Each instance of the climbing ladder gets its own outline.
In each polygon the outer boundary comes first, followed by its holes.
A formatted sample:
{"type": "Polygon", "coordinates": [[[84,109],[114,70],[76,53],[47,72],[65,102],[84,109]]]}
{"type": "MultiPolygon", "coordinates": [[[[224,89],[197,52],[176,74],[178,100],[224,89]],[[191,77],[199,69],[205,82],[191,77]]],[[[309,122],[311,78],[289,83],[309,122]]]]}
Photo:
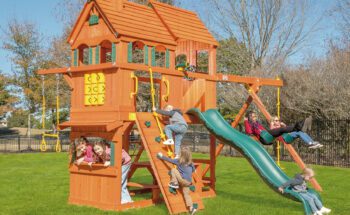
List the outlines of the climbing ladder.
{"type": "MultiPolygon", "coordinates": [[[[185,204],[185,201],[182,194],[182,191],[178,190],[177,194],[173,194],[169,192],[168,185],[170,181],[169,170],[174,167],[172,164],[162,161],[157,158],[157,153],[161,152],[165,155],[167,155],[168,150],[161,142],[157,142],[157,139],[159,139],[159,131],[155,117],[150,113],[136,113],[136,123],[138,127],[142,140],[145,149],[147,153],[156,178],[157,182],[159,186],[165,202],[170,214],[176,214],[185,212],[189,211],[185,204]]],[[[198,209],[203,209],[204,207],[200,196],[200,192],[202,188],[200,184],[193,180],[195,187],[195,191],[191,192],[192,202],[198,204],[198,209]]]]}

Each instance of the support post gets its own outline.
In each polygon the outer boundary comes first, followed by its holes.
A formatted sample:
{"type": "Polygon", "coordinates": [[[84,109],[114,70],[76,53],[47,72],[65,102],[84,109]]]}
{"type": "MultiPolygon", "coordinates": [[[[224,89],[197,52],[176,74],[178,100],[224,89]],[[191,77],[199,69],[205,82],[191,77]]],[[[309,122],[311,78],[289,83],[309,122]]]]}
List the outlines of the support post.
{"type": "MultiPolygon", "coordinates": [[[[216,138],[212,135],[210,135],[210,175],[211,187],[215,192],[216,177],[215,173],[216,163],[216,138]]],[[[205,178],[205,175],[204,176],[205,178]]]]}

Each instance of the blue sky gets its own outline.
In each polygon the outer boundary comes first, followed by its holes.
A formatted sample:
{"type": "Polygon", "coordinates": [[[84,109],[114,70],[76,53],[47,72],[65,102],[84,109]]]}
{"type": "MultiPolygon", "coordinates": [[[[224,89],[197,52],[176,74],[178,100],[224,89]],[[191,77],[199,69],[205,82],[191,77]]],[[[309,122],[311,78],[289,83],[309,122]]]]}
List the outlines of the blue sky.
{"type": "MultiPolygon", "coordinates": [[[[0,34],[1,42],[4,38],[3,31],[9,21],[15,18],[20,21],[27,20],[36,24],[39,30],[47,40],[56,35],[59,35],[63,28],[63,24],[56,18],[57,13],[55,11],[60,0],[13,0],[9,1],[3,1],[0,10],[0,25],[1,29],[0,34]]],[[[324,15],[324,12],[334,7],[336,0],[311,0],[312,8],[310,15],[312,20],[317,20],[318,17],[322,16],[324,17],[319,24],[320,29],[317,34],[313,35],[309,43],[309,46],[305,46],[302,50],[290,59],[293,63],[301,63],[307,54],[313,54],[316,56],[323,56],[326,51],[326,47],[324,41],[337,36],[336,30],[337,31],[335,22],[331,18],[324,15]]],[[[211,20],[206,19],[208,9],[207,8],[204,0],[181,0],[182,4],[182,7],[192,10],[197,11],[200,15],[203,21],[207,22],[207,26],[210,27],[214,24],[209,21],[211,20]]],[[[0,47],[0,70],[8,73],[11,69],[11,64],[8,56],[10,55],[0,47]]]]}

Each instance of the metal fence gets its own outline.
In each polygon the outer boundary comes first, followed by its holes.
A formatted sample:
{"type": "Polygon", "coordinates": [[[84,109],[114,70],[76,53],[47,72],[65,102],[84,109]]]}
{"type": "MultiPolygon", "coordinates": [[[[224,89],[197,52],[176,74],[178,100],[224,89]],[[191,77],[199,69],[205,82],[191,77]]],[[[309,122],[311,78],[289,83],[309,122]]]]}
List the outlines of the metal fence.
{"type": "MultiPolygon", "coordinates": [[[[350,119],[337,119],[333,120],[313,120],[312,132],[309,135],[316,141],[320,142],[324,147],[317,149],[309,149],[302,141],[298,139],[291,143],[306,164],[312,164],[343,167],[350,167],[350,119]]],[[[202,126],[191,126],[184,139],[183,145],[191,146],[194,152],[209,153],[209,132],[202,126]]],[[[229,146],[225,146],[221,152],[222,155],[231,156],[241,156],[240,153],[229,146]]],[[[286,149],[284,147],[281,143],[281,154],[280,159],[286,161],[291,161],[293,160],[286,149]]],[[[273,157],[276,159],[277,150],[276,149],[276,144],[264,147],[269,153],[273,157]]],[[[243,126],[239,125],[237,130],[243,131],[243,126]]]]}
{"type": "MultiPolygon", "coordinates": [[[[11,135],[7,136],[0,136],[0,153],[8,153],[29,152],[40,152],[41,135],[38,135],[30,137],[17,135],[11,135]]],[[[47,148],[46,152],[52,152],[56,151],[56,139],[54,138],[46,137],[45,140],[46,140],[47,148]]],[[[69,149],[70,141],[68,136],[64,135],[60,135],[61,151],[68,151],[69,149]]]]}
{"type": "MultiPolygon", "coordinates": [[[[320,142],[325,147],[318,149],[310,149],[299,140],[294,141],[292,144],[305,163],[310,164],[315,164],[331,166],[350,167],[350,119],[340,120],[314,120],[312,130],[310,136],[315,140],[320,142]]],[[[41,136],[39,135],[30,138],[18,136],[0,136],[0,152],[10,153],[13,152],[31,152],[40,151],[41,136]]],[[[190,146],[193,152],[205,153],[209,153],[209,133],[205,127],[201,125],[191,125],[183,140],[183,145],[190,146]]],[[[68,133],[60,135],[62,151],[68,151],[70,142],[68,133]]],[[[241,156],[241,154],[226,144],[221,152],[222,155],[231,156],[241,156]]],[[[131,144],[130,149],[134,151],[137,150],[140,139],[140,135],[134,134],[129,136],[130,142],[136,142],[136,144],[131,144]]],[[[292,161],[292,159],[286,149],[285,150],[282,143],[281,146],[281,160],[292,161]]],[[[51,138],[47,138],[47,151],[51,152],[55,151],[55,139],[51,138]]],[[[276,158],[276,144],[269,146],[264,146],[267,151],[274,157],[276,158]]],[[[239,125],[238,129],[243,132],[243,126],[239,125]]]]}

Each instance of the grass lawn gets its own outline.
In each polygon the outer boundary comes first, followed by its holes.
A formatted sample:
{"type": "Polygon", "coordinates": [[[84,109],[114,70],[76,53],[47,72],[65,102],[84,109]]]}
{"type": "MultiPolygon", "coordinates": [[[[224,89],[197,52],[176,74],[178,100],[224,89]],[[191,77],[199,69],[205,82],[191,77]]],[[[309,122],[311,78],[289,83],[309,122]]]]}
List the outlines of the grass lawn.
{"type": "MultiPolygon", "coordinates": [[[[77,206],[67,204],[69,190],[68,157],[66,153],[46,153],[42,154],[0,154],[0,165],[2,170],[0,174],[0,214],[62,214],[66,215],[71,214],[119,214],[115,212],[106,212],[93,208],[77,206]]],[[[300,215],[304,214],[302,204],[285,198],[270,190],[244,158],[219,157],[217,164],[217,197],[204,199],[205,209],[197,214],[234,214],[238,215],[257,214],[291,214],[300,215]]],[[[324,190],[321,194],[326,206],[332,209],[332,214],[350,215],[350,169],[318,166],[313,166],[316,172],[318,180],[324,190]]],[[[124,211],[121,214],[168,214],[165,203],[154,207],[124,211]]],[[[294,163],[282,162],[287,174],[292,176],[299,171],[294,163]]],[[[147,172],[138,171],[132,181],[143,181],[147,172]]],[[[195,157],[207,156],[196,154],[195,157]]]]}

